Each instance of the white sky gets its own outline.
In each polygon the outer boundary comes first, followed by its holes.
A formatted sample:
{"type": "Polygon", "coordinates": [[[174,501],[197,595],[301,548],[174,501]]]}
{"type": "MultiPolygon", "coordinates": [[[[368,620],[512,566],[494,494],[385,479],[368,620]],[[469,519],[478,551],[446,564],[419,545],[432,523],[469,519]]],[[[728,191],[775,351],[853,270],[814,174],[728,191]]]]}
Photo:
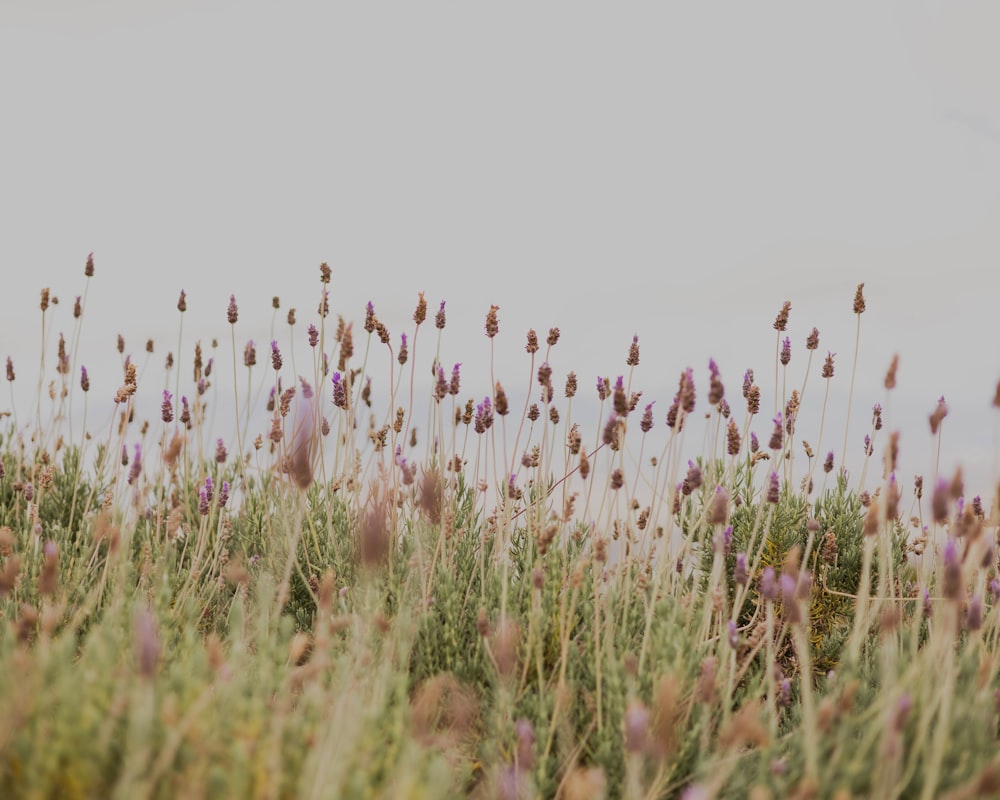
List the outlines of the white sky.
{"type": "MultiPolygon", "coordinates": [[[[28,409],[38,355],[38,291],[48,285],[63,299],[55,329],[69,331],[72,296],[82,292],[84,259],[93,250],[97,266],[79,355],[110,398],[118,384],[114,335],[121,331],[135,354],[153,336],[159,361],[177,340],[177,292],[186,289],[185,350],[196,338],[228,340],[225,305],[232,292],[242,306],[238,340],[267,341],[272,294],[298,308],[301,337],[317,302],[319,261],[333,266],[332,310],[360,323],[368,299],[397,337],[423,289],[431,303],[449,302],[443,361],[463,361],[463,394],[488,392],[482,320],[491,303],[501,306],[497,377],[514,388],[525,380],[524,332],[562,327],[554,373],[576,369],[588,394],[597,374],[620,375],[631,336],[638,333],[643,357],[635,382],[656,405],[660,426],[682,368],[693,366],[704,398],[707,359],[718,360],[735,407],[744,368],[754,367],[765,391],[773,375],[774,317],[784,300],[792,300],[793,384],[801,380],[804,338],[814,324],[839,363],[832,396],[846,398],[855,320],[850,308],[856,283],[865,281],[867,296],[851,446],[858,451],[892,353],[901,353],[900,382],[886,426],[903,430],[904,485],[915,471],[930,472],[933,451],[926,420],[940,394],[949,402],[942,466],[962,462],[973,487],[988,495],[997,478],[998,414],[989,406],[1000,372],[997,302],[1000,278],[1000,5],[986,1],[747,4],[100,2],[6,0],[0,8],[0,218],[3,266],[0,358],[13,354],[28,409]]],[[[840,448],[843,427],[831,424],[823,445],[840,448]]],[[[815,363],[810,390],[817,401],[822,386],[815,363]]]]}

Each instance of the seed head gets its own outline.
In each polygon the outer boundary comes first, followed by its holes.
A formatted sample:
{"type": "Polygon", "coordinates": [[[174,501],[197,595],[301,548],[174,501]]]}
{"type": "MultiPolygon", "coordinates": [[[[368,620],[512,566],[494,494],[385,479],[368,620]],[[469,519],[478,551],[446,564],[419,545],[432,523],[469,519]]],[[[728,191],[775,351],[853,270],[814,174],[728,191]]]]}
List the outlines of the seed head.
{"type": "Polygon", "coordinates": [[[779,477],[776,471],[772,471],[770,475],[767,496],[767,502],[774,504],[778,503],[780,499],[780,484],[779,477]]]}
{"type": "Polygon", "coordinates": [[[832,378],[834,374],[834,354],[828,351],[822,371],[821,376],[824,378],[832,378]]]}
{"type": "Polygon", "coordinates": [[[819,331],[815,326],[806,339],[806,348],[811,351],[817,349],[819,344],[819,331]]]}
{"type": "Polygon", "coordinates": [[[773,328],[777,331],[784,332],[787,326],[791,305],[790,301],[785,301],[773,324],[773,328]]]}
{"type": "Polygon", "coordinates": [[[326,262],[322,262],[319,267],[321,275],[321,282],[324,284],[329,284],[331,279],[331,269],[326,262]]]}
{"type": "Polygon", "coordinates": [[[419,326],[421,324],[425,321],[427,313],[427,304],[424,293],[422,291],[418,293],[418,302],[413,317],[415,324],[419,326]]]}
{"type": "Polygon", "coordinates": [[[499,308],[497,305],[492,305],[486,317],[485,330],[487,337],[494,338],[497,334],[499,329],[497,315],[499,308]]]}
{"type": "Polygon", "coordinates": [[[948,408],[942,395],[938,401],[936,408],[929,417],[930,427],[932,435],[936,435],[939,429],[941,423],[948,413],[948,408]]]}
{"type": "Polygon", "coordinates": [[[626,363],[629,366],[635,366],[639,364],[639,353],[638,336],[634,334],[632,342],[629,348],[626,363]]]}
{"type": "Polygon", "coordinates": [[[858,283],[856,291],[853,306],[853,312],[858,315],[862,314],[866,308],[865,300],[863,294],[863,289],[864,283],[858,283]]]}
{"type": "Polygon", "coordinates": [[[539,349],[539,345],[537,335],[534,329],[530,329],[527,333],[527,338],[526,351],[530,354],[534,354],[539,349]]]}

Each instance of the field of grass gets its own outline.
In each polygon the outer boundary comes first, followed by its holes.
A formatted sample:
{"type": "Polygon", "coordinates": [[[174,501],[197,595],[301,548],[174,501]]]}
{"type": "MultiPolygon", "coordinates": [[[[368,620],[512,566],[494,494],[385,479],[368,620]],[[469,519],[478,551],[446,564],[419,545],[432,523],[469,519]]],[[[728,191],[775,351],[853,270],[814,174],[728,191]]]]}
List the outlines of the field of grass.
{"type": "MultiPolygon", "coordinates": [[[[0,424],[0,798],[668,798],[973,798],[1000,794],[1000,581],[997,576],[998,497],[966,497],[961,473],[901,486],[894,473],[896,434],[883,429],[880,407],[872,410],[868,457],[858,482],[841,470],[840,431],[795,429],[803,402],[823,405],[831,380],[854,381],[853,363],[821,354],[815,330],[804,344],[805,373],[790,390],[787,302],[775,318],[774,372],[724,384],[717,367],[680,374],[673,402],[654,405],[632,384],[641,355],[638,340],[622,356],[621,377],[579,382],[548,367],[560,331],[527,332],[525,358],[533,377],[531,395],[504,391],[502,375],[484,387],[465,387],[460,367],[439,363],[447,309],[419,298],[409,331],[389,333],[371,306],[343,319],[328,303],[329,268],[322,265],[314,318],[288,322],[313,357],[295,368],[278,347],[242,341],[236,297],[221,314],[212,361],[183,336],[184,294],[178,299],[178,342],[159,375],[123,355],[120,387],[91,387],[76,340],[86,319],[86,291],[76,304],[70,338],[43,336],[38,366],[7,361],[7,379],[39,383],[34,407],[9,409],[0,424]],[[133,411],[139,380],[163,396],[159,417],[144,420],[133,411]],[[115,423],[93,436],[86,429],[86,406],[114,404],[115,423]],[[236,408],[233,430],[212,430],[212,404],[223,400],[236,408]],[[576,419],[574,396],[598,392],[599,418],[576,419]],[[706,430],[698,457],[687,457],[694,420],[706,430]]],[[[489,362],[500,325],[495,307],[479,332],[489,362]]],[[[42,331],[55,312],[46,289],[41,300],[42,331]]],[[[860,338],[864,299],[860,285],[853,306],[860,338]]],[[[947,410],[942,402],[929,421],[935,434],[947,410]]],[[[894,389],[894,366],[887,365],[886,400],[894,389]]]]}

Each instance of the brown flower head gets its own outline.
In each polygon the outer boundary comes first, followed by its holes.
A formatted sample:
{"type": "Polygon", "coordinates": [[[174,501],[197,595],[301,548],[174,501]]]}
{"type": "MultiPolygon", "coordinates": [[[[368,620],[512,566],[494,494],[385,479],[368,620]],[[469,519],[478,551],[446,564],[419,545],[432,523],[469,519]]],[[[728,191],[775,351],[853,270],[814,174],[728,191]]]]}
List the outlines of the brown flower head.
{"type": "Polygon", "coordinates": [[[791,308],[791,301],[785,301],[773,324],[773,328],[777,331],[784,332],[786,329],[789,317],[789,313],[791,308]]]}
{"type": "Polygon", "coordinates": [[[497,334],[499,329],[497,315],[499,308],[497,305],[492,305],[486,317],[485,330],[487,337],[494,338],[497,334]]]}
{"type": "Polygon", "coordinates": [[[853,304],[853,312],[858,315],[862,314],[866,309],[865,298],[864,300],[863,291],[864,283],[858,283],[853,304]]]}

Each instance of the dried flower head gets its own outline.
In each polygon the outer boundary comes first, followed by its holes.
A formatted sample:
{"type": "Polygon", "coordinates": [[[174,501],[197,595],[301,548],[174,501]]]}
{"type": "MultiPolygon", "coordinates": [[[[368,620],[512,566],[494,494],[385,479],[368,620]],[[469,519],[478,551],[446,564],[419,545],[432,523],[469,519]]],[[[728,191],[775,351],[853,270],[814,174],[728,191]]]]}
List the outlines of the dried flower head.
{"type": "Polygon", "coordinates": [[[821,374],[822,378],[832,378],[834,374],[834,358],[835,354],[828,351],[821,374]]]}
{"type": "Polygon", "coordinates": [[[941,423],[948,413],[948,407],[943,396],[941,396],[938,401],[936,408],[932,413],[929,418],[930,427],[932,435],[937,435],[941,423]]]}
{"type": "Polygon", "coordinates": [[[435,317],[435,327],[439,330],[443,330],[446,324],[445,301],[441,301],[440,305],[435,317]]]}
{"type": "Polygon", "coordinates": [[[229,323],[234,325],[238,320],[238,307],[235,300],[235,296],[231,295],[227,309],[227,319],[229,323]]]}
{"type": "Polygon", "coordinates": [[[866,307],[863,291],[864,283],[858,283],[853,304],[853,313],[860,315],[865,311],[866,307]]]}
{"type": "Polygon", "coordinates": [[[773,328],[777,331],[784,332],[786,329],[789,317],[789,313],[791,308],[791,301],[785,301],[773,324],[773,328]]]}
{"type": "Polygon", "coordinates": [[[332,273],[331,269],[326,262],[320,264],[319,268],[321,275],[321,282],[324,284],[329,284],[331,279],[331,275],[332,273]]]}
{"type": "Polygon", "coordinates": [[[485,330],[487,337],[494,338],[497,334],[499,329],[497,315],[499,308],[497,305],[492,305],[486,317],[485,330]]]}
{"type": "Polygon", "coordinates": [[[819,331],[815,326],[806,338],[806,349],[812,351],[817,349],[819,344],[819,331]]]}
{"type": "Polygon", "coordinates": [[[629,366],[635,366],[639,364],[639,353],[638,336],[634,335],[628,351],[626,363],[629,366]]]}
{"type": "Polygon", "coordinates": [[[424,293],[422,291],[418,293],[418,302],[413,317],[415,324],[419,326],[421,324],[425,321],[427,314],[427,304],[424,293]]]}

